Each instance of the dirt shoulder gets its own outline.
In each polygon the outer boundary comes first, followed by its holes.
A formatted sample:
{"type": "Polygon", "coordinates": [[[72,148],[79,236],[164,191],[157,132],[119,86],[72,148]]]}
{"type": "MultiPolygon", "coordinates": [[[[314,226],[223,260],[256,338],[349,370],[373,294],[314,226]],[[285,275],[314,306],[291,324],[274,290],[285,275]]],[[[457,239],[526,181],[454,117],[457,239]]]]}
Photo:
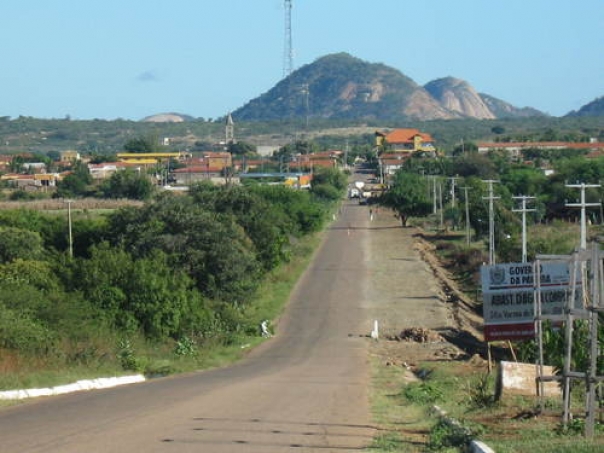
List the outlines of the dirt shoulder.
{"type": "Polygon", "coordinates": [[[475,311],[474,303],[461,291],[448,271],[441,266],[431,244],[425,240],[417,228],[403,228],[390,211],[366,205],[369,233],[365,253],[371,275],[366,290],[366,298],[371,316],[378,321],[380,338],[372,347],[372,353],[387,362],[413,364],[424,360],[458,358],[463,355],[471,357],[482,349],[481,318],[475,311]],[[370,209],[374,217],[370,221],[370,209]]]}

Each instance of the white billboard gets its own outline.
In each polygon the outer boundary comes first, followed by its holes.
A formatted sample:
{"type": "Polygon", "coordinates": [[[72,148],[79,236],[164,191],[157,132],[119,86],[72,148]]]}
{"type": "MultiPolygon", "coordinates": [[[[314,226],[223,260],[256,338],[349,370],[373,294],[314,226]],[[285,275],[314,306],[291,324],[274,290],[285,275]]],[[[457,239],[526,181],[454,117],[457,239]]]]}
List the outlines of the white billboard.
{"type": "MultiPolygon", "coordinates": [[[[526,337],[529,331],[528,327],[534,323],[536,290],[534,271],[534,265],[530,263],[503,263],[495,265],[482,266],[481,273],[483,296],[483,314],[485,326],[485,338],[490,339],[512,339],[526,337]]],[[[552,315],[563,314],[564,310],[571,295],[571,283],[569,262],[540,262],[540,289],[541,311],[542,315],[552,315]]],[[[575,295],[573,307],[579,309],[582,305],[582,292],[579,269],[577,269],[575,295]]]]}

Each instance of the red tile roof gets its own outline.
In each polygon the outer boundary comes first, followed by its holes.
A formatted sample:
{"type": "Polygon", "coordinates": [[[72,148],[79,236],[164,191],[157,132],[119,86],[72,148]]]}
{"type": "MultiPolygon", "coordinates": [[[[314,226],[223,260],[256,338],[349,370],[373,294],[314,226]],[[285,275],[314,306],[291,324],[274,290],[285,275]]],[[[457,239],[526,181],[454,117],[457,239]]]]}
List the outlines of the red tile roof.
{"type": "Polygon", "coordinates": [[[429,134],[420,132],[418,129],[412,128],[405,128],[401,129],[396,129],[385,135],[385,139],[389,144],[404,143],[413,143],[415,137],[419,135],[424,142],[432,142],[433,140],[429,134]]]}

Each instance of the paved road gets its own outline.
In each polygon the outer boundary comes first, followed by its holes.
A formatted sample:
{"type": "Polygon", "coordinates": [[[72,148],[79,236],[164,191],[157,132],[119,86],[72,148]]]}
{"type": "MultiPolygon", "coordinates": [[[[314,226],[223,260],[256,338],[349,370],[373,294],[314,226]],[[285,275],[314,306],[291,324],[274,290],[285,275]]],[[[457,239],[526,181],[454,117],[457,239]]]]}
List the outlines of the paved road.
{"type": "Polygon", "coordinates": [[[278,335],[253,352],[246,360],[230,368],[155,380],[136,385],[49,398],[0,411],[0,451],[9,453],[42,452],[80,453],[109,452],[230,452],[336,452],[357,451],[370,444],[375,431],[370,422],[367,389],[368,380],[367,333],[372,329],[365,299],[368,275],[363,245],[370,233],[367,207],[348,201],[329,231],[313,262],[297,286],[288,309],[279,324],[278,335]]]}

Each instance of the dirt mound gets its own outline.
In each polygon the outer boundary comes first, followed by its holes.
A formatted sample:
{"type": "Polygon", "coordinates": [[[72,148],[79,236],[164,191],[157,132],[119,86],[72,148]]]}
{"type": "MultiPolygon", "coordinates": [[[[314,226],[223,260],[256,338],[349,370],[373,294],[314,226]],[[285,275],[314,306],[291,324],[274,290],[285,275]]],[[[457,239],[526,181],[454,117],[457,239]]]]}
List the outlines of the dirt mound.
{"type": "Polygon", "coordinates": [[[413,327],[402,330],[396,338],[402,341],[406,341],[422,343],[434,343],[446,341],[438,333],[432,330],[421,327],[413,327]]]}

